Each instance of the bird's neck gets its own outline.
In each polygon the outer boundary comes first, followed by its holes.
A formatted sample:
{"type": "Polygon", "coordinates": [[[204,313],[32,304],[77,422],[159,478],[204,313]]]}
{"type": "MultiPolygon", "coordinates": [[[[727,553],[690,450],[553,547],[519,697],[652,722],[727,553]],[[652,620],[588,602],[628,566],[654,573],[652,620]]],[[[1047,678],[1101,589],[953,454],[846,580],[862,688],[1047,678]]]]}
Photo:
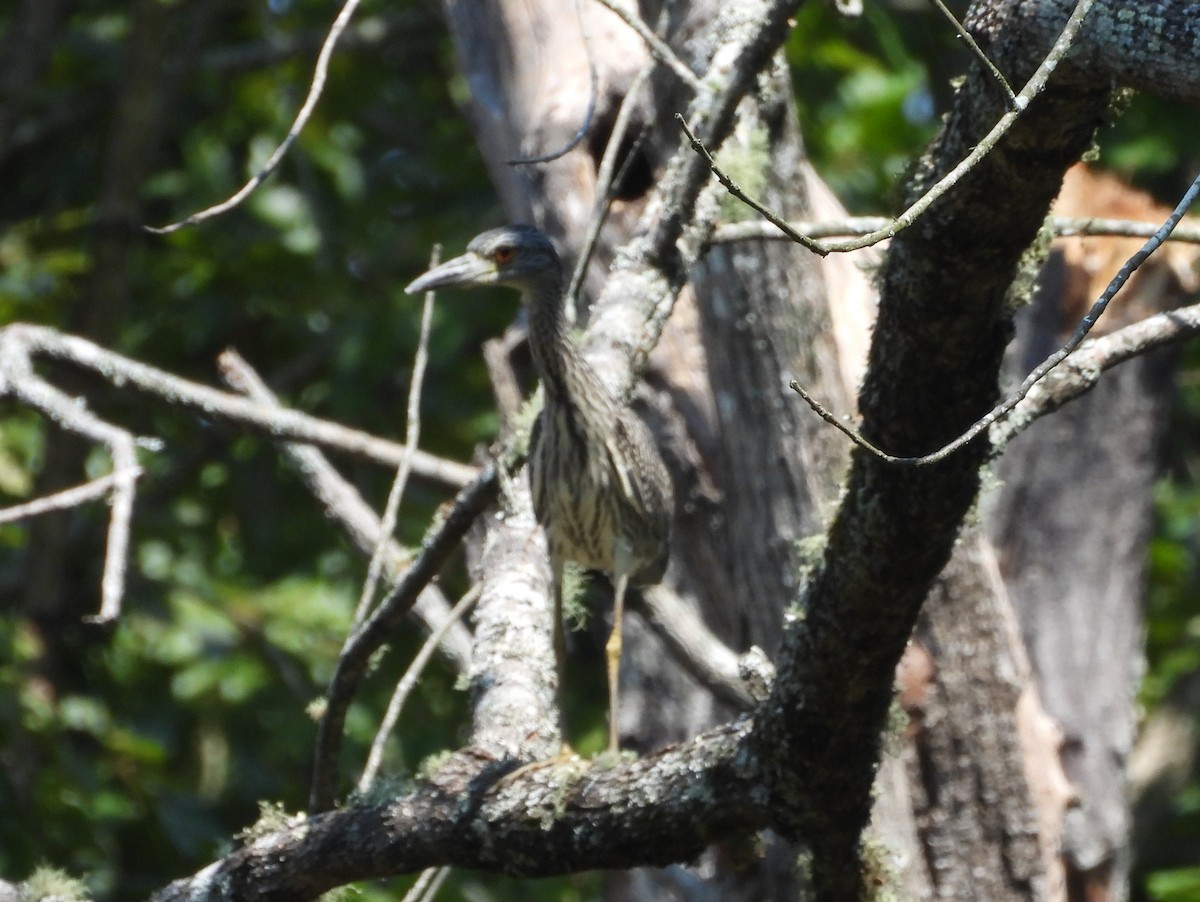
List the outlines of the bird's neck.
{"type": "Polygon", "coordinates": [[[548,395],[559,398],[569,398],[591,390],[591,384],[585,384],[592,372],[569,333],[563,310],[563,287],[560,277],[547,277],[544,281],[528,287],[526,297],[529,313],[530,347],[534,362],[548,395]]]}

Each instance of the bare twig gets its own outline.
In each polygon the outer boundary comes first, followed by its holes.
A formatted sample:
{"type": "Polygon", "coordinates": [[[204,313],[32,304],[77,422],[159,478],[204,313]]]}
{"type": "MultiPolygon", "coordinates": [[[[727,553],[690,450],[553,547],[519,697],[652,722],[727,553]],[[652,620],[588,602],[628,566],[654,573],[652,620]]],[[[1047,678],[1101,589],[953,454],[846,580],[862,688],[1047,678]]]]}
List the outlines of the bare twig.
{"type": "Polygon", "coordinates": [[[548,153],[532,157],[511,159],[504,162],[511,166],[540,164],[554,161],[564,156],[578,146],[586,135],[593,122],[599,91],[599,78],[589,34],[583,20],[581,0],[575,0],[575,7],[589,68],[589,90],[588,101],[581,124],[570,140],[559,149],[548,153]]]}
{"type": "Polygon", "coordinates": [[[699,92],[701,85],[699,79],[692,71],[654,31],[640,18],[626,7],[611,0],[595,0],[619,17],[642,38],[651,54],[656,60],[669,68],[694,92],[699,92]]]}
{"type": "Polygon", "coordinates": [[[451,869],[444,866],[427,868],[419,876],[417,880],[400,902],[431,902],[451,869]]]}
{"type": "Polygon", "coordinates": [[[892,221],[887,217],[877,216],[861,216],[829,221],[792,221],[787,223],[788,229],[784,231],[770,221],[752,220],[723,224],[715,228],[709,239],[710,244],[768,240],[793,241],[789,233],[794,231],[811,239],[865,235],[883,228],[892,221]]]}
{"type": "Polygon", "coordinates": [[[80,506],[109,494],[117,484],[116,474],[110,473],[86,483],[23,503],[0,509],[0,524],[13,522],[53,511],[58,511],[80,506]]]}
{"type": "MultiPolygon", "coordinates": [[[[384,565],[392,581],[398,581],[413,557],[383,530],[380,520],[355,488],[340,475],[316,447],[298,442],[285,442],[283,448],[284,454],[296,468],[329,517],[339,523],[363,555],[371,555],[380,542],[384,542],[384,565]]],[[[264,404],[278,405],[278,401],[251,366],[234,351],[226,350],[220,357],[218,363],[223,377],[230,386],[264,404]]],[[[437,587],[431,585],[422,590],[412,611],[431,632],[446,622],[451,606],[437,587]]],[[[465,626],[458,622],[444,637],[440,649],[457,672],[465,674],[470,660],[471,637],[465,626]]]]}
{"type": "Polygon", "coordinates": [[[1004,75],[982,50],[972,36],[959,21],[948,7],[940,0],[931,0],[936,9],[944,16],[954,29],[959,37],[976,57],[991,73],[1004,93],[1010,110],[1016,110],[1019,105],[1010,85],[1004,75]]]}
{"type": "Polygon", "coordinates": [[[1052,373],[1031,388],[1009,415],[995,422],[989,429],[989,439],[993,456],[997,455],[1017,436],[1036,420],[1057,410],[1065,404],[1090,390],[1107,370],[1125,361],[1158,348],[1200,335],[1200,304],[1156,314],[1101,337],[1087,340],[1052,373]]]}
{"type": "Polygon", "coordinates": [[[1113,297],[1135,272],[1168,238],[1180,220],[1200,194],[1200,177],[1198,175],[1170,215],[1140,249],[1127,260],[1064,344],[1034,369],[1016,390],[958,437],[938,450],[924,456],[908,457],[890,455],[872,444],[856,430],[848,426],[814,399],[794,380],[789,386],[803,397],[815,412],[850,438],[855,444],[889,463],[911,466],[925,466],[942,460],[971,442],[996,422],[1010,413],[1026,396],[1032,388],[1065,359],[1086,337],[1113,297]]]}
{"type": "Polygon", "coordinates": [[[359,793],[367,793],[374,783],[381,763],[385,744],[394,729],[408,697],[442,639],[451,628],[456,625],[480,596],[480,590],[477,585],[467,592],[451,610],[442,624],[430,634],[396,686],[385,714],[376,733],[365,765],[357,787],[359,793]]]}
{"type": "Polygon", "coordinates": [[[638,95],[651,74],[651,66],[646,66],[638,73],[623,100],[598,169],[596,183],[598,191],[587,230],[581,243],[580,250],[564,302],[572,310],[580,292],[587,269],[618,185],[635,157],[646,134],[644,127],[627,154],[622,166],[622,170],[614,176],[616,161],[637,104],[638,95]]]}
{"type": "Polygon", "coordinates": [[[419,902],[433,902],[442,885],[448,876],[451,870],[450,866],[444,866],[436,870],[423,895],[419,902]]]}
{"type": "MultiPolygon", "coordinates": [[[[371,556],[353,622],[356,627],[364,618],[375,593],[388,541],[395,529],[399,506],[411,471],[413,456],[419,443],[420,427],[420,397],[428,356],[428,344],[435,291],[425,292],[418,342],[413,364],[407,403],[405,443],[406,452],[400,463],[386,502],[379,537],[371,556]]],[[[431,270],[440,261],[441,245],[434,245],[430,259],[431,270]]]]}
{"type": "Polygon", "coordinates": [[[1041,92],[1078,33],[1086,13],[1096,0],[1078,0],[1065,26],[1047,55],[1016,98],[1015,106],[1002,116],[988,133],[964,159],[899,216],[881,228],[865,235],[840,242],[823,242],[796,231],[781,217],[748,195],[720,169],[704,144],[691,130],[681,115],[676,116],[692,148],[705,160],[712,172],[731,194],[758,212],[793,240],[821,256],[856,250],[892,237],[913,224],[939,198],[952,188],[991,151],[1036,95],[1041,92]]]}
{"type": "Polygon", "coordinates": [[[180,221],[161,227],[144,226],[146,231],[161,235],[170,234],[186,226],[195,224],[222,214],[236,207],[276,170],[312,115],[323,91],[333,50],[361,0],[347,0],[335,19],[320,49],[307,96],[288,133],[268,159],[263,168],[230,197],[219,203],[197,212],[180,221]]]}
{"type": "MultiPolygon", "coordinates": [[[[6,342],[26,355],[40,355],[67,362],[91,371],[117,387],[133,387],[161,398],[170,403],[198,411],[208,418],[220,419],[263,432],[275,438],[296,440],[359,455],[389,466],[398,467],[407,453],[404,445],[296,411],[259,403],[186,380],[104,349],[92,342],[45,327],[19,323],[4,327],[0,332],[6,342]]],[[[415,450],[412,460],[412,472],[455,488],[466,486],[479,474],[476,468],[415,450]]]]}
{"type": "Polygon", "coordinates": [[[110,514],[101,584],[101,604],[99,612],[91,620],[100,623],[112,622],[119,615],[123,598],[131,521],[137,479],[141,473],[136,454],[137,441],[131,433],[103,421],[81,403],[44,380],[33,371],[30,346],[21,341],[21,333],[10,327],[0,332],[0,389],[40,412],[63,428],[107,447],[112,462],[110,514]]]}
{"type": "Polygon", "coordinates": [[[326,695],[326,706],[318,728],[309,805],[310,814],[325,811],[332,805],[336,794],[337,765],[346,713],[373,653],[382,646],[405,613],[411,608],[419,593],[436,575],[449,556],[459,544],[473,521],[495,497],[498,486],[496,465],[488,464],[474,481],[458,494],[443,519],[434,525],[423,543],[421,553],[400,581],[362,626],[349,637],[342,650],[326,695]]]}
{"type": "Polygon", "coordinates": [[[789,238],[821,256],[826,256],[830,251],[825,244],[792,229],[788,223],[767,207],[751,197],[719,167],[704,143],[693,133],[682,114],[676,113],[675,117],[694,151],[705,160],[713,174],[729,193],[753,209],[774,225],[789,238]]]}
{"type": "MultiPolygon", "coordinates": [[[[1051,232],[1057,237],[1102,236],[1140,238],[1151,238],[1161,230],[1161,224],[1129,220],[1089,217],[1051,217],[1048,221],[1051,232]]],[[[1200,244],[1200,226],[1181,223],[1168,235],[1166,240],[1183,243],[1200,244]]]]}
{"type": "MultiPolygon", "coordinates": [[[[1052,236],[1059,237],[1100,236],[1149,238],[1159,230],[1162,224],[1141,221],[1107,218],[1050,216],[1046,221],[1046,226],[1052,236]]],[[[811,238],[820,238],[865,235],[885,227],[890,220],[885,217],[872,217],[864,216],[822,221],[792,221],[788,223],[790,228],[811,238]]],[[[710,239],[711,244],[753,240],[791,240],[771,223],[762,221],[747,221],[721,225],[715,229],[710,239]]],[[[1168,238],[1172,242],[1200,244],[1200,226],[1181,223],[1168,238]]]]}

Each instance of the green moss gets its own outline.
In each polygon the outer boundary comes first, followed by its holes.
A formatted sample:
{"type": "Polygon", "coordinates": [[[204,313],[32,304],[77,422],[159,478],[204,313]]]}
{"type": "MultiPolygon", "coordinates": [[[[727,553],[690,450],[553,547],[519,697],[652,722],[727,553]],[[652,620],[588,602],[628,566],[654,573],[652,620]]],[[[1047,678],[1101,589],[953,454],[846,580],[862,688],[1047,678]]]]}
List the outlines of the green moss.
{"type": "Polygon", "coordinates": [[[72,877],[64,871],[41,865],[20,885],[19,902],[36,902],[43,899],[53,899],[57,902],[87,902],[91,897],[86,886],[82,881],[72,877]]]}
{"type": "MultiPolygon", "coordinates": [[[[757,125],[733,136],[725,142],[715,156],[718,167],[748,196],[761,201],[767,185],[767,177],[772,163],[768,137],[764,127],[757,125]]],[[[728,193],[723,195],[720,202],[722,219],[732,222],[760,218],[756,212],[737,198],[728,193]]]]}
{"type": "Polygon", "coordinates": [[[259,838],[293,827],[307,818],[303,813],[289,814],[281,802],[259,801],[258,803],[259,811],[259,816],[255,823],[236,834],[236,838],[248,844],[259,838]]]}

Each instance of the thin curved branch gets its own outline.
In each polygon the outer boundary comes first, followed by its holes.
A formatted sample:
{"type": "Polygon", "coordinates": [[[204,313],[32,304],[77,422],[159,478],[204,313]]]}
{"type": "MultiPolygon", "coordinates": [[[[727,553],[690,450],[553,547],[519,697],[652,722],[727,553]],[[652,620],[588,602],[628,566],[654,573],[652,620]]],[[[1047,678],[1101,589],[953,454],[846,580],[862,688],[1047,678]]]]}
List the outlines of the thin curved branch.
{"type": "MultiPolygon", "coordinates": [[[[411,472],[413,457],[419,443],[420,433],[420,398],[424,375],[428,360],[428,347],[435,292],[429,291],[424,295],[418,341],[413,363],[407,402],[405,437],[406,452],[398,468],[386,502],[378,541],[372,551],[353,622],[355,626],[361,623],[374,597],[389,540],[395,528],[399,507],[411,472]]],[[[435,245],[430,256],[430,268],[440,263],[441,245],[435,245]]]]}
{"type": "Polygon", "coordinates": [[[323,91],[328,72],[329,62],[339,38],[355,12],[361,0],[347,0],[335,19],[320,49],[307,96],[284,140],[275,149],[261,170],[226,200],[195,213],[182,220],[161,227],[143,226],[144,230],[153,234],[166,235],[222,214],[236,207],[276,170],[312,115],[323,91]]]}
{"type": "MultiPolygon", "coordinates": [[[[1161,223],[1109,218],[1051,216],[1046,221],[1046,228],[1053,237],[1075,237],[1092,236],[1146,238],[1152,237],[1161,227],[1161,223]]],[[[789,221],[788,227],[811,238],[820,238],[865,235],[883,228],[890,220],[885,217],[860,216],[834,220],[812,221],[789,221]]],[[[726,243],[751,240],[791,240],[769,221],[745,221],[717,226],[709,240],[710,244],[726,243]]],[[[1200,244],[1200,225],[1181,223],[1167,239],[1172,242],[1200,244]]]]}
{"type": "Polygon", "coordinates": [[[844,241],[831,243],[820,241],[794,230],[783,218],[750,196],[718,167],[711,153],[702,140],[696,137],[681,114],[675,115],[693,150],[703,158],[712,172],[729,193],[756,211],[792,239],[822,257],[832,253],[843,253],[873,245],[892,237],[910,226],[941,197],[952,188],[994,148],[1036,95],[1040,93],[1077,36],[1085,16],[1096,0],[1078,0],[1060,35],[1033,75],[1016,98],[1015,106],[1000,118],[988,133],[959,164],[939,180],[905,211],[885,226],[865,235],[844,241]]]}
{"type": "Polygon", "coordinates": [[[383,758],[384,747],[398,720],[408,698],[439,644],[450,629],[460,622],[468,610],[480,597],[479,587],[473,587],[452,608],[443,623],[429,635],[397,684],[371,746],[366,763],[357,785],[357,791],[361,794],[367,793],[374,784],[383,758]]]}
{"type": "Polygon", "coordinates": [[[1052,373],[1035,385],[1009,415],[991,426],[989,436],[993,455],[998,456],[1011,441],[1038,419],[1054,412],[1070,401],[1084,394],[1096,385],[1103,373],[1121,363],[1159,348],[1200,335],[1200,304],[1153,315],[1104,336],[1086,341],[1052,373]]]}
{"type": "Polygon", "coordinates": [[[612,12],[636,32],[646,45],[652,57],[675,73],[692,91],[698,93],[701,89],[701,81],[692,71],[656,33],[639,17],[623,6],[609,0],[595,0],[612,12]]]}
{"type": "Polygon", "coordinates": [[[641,69],[629,87],[616,118],[597,173],[596,182],[598,193],[586,232],[581,243],[575,267],[564,297],[564,303],[573,309],[613,199],[618,185],[632,162],[646,136],[648,129],[644,128],[639,132],[627,154],[621,170],[614,176],[616,161],[637,105],[639,93],[651,74],[652,64],[641,69]]]}
{"type": "MultiPolygon", "coordinates": [[[[338,523],[363,555],[370,556],[384,542],[383,562],[390,579],[398,581],[411,562],[413,554],[400,546],[383,527],[379,518],[357,490],[338,473],[317,447],[289,440],[283,444],[283,453],[296,469],[329,518],[338,523]]],[[[234,351],[227,350],[219,356],[218,363],[222,376],[231,387],[263,404],[278,406],[279,402],[250,365],[234,351]]],[[[431,585],[423,590],[413,608],[414,614],[431,633],[447,620],[451,607],[439,588],[431,585]]],[[[457,673],[465,673],[470,663],[471,637],[466,627],[457,622],[444,637],[439,648],[457,673]]]]}
{"type": "Polygon", "coordinates": [[[484,508],[495,499],[498,488],[496,465],[488,464],[474,481],[460,492],[443,518],[432,529],[422,544],[422,551],[399,583],[380,604],[366,622],[347,639],[338,661],[326,695],[326,705],[318,727],[309,805],[310,812],[321,812],[331,808],[336,795],[337,767],[346,713],[372,656],[386,641],[416,600],[418,595],[435,577],[449,556],[459,545],[467,530],[484,508]]]}
{"type": "Polygon", "coordinates": [[[1029,373],[1019,387],[952,441],[933,452],[920,456],[897,456],[887,453],[870,442],[858,431],[846,424],[822,405],[794,380],[788,385],[802,397],[816,413],[862,448],[887,463],[905,466],[920,467],[940,462],[976,439],[995,423],[1008,415],[1026,396],[1030,390],[1074,351],[1087,336],[1114,296],[1145,261],[1168,239],[1180,220],[1200,195],[1200,175],[1198,175],[1169,216],[1148,240],[1124,264],[1064,344],[1029,373]]]}
{"type": "Polygon", "coordinates": [[[967,46],[977,59],[993,76],[1005,96],[1009,110],[1016,110],[1019,106],[1017,98],[1006,78],[999,69],[982,50],[972,36],[942,0],[930,0],[935,7],[949,23],[959,37],[967,46]]]}

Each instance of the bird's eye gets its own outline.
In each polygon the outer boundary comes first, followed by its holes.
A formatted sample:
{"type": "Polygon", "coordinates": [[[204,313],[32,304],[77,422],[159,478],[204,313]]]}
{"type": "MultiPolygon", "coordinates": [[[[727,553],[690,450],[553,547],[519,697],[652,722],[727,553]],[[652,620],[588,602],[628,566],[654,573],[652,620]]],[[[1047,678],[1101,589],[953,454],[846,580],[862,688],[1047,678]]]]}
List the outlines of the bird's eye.
{"type": "Polygon", "coordinates": [[[492,255],[494,261],[499,264],[506,264],[512,261],[514,254],[513,248],[509,246],[501,246],[494,251],[492,255]]]}

